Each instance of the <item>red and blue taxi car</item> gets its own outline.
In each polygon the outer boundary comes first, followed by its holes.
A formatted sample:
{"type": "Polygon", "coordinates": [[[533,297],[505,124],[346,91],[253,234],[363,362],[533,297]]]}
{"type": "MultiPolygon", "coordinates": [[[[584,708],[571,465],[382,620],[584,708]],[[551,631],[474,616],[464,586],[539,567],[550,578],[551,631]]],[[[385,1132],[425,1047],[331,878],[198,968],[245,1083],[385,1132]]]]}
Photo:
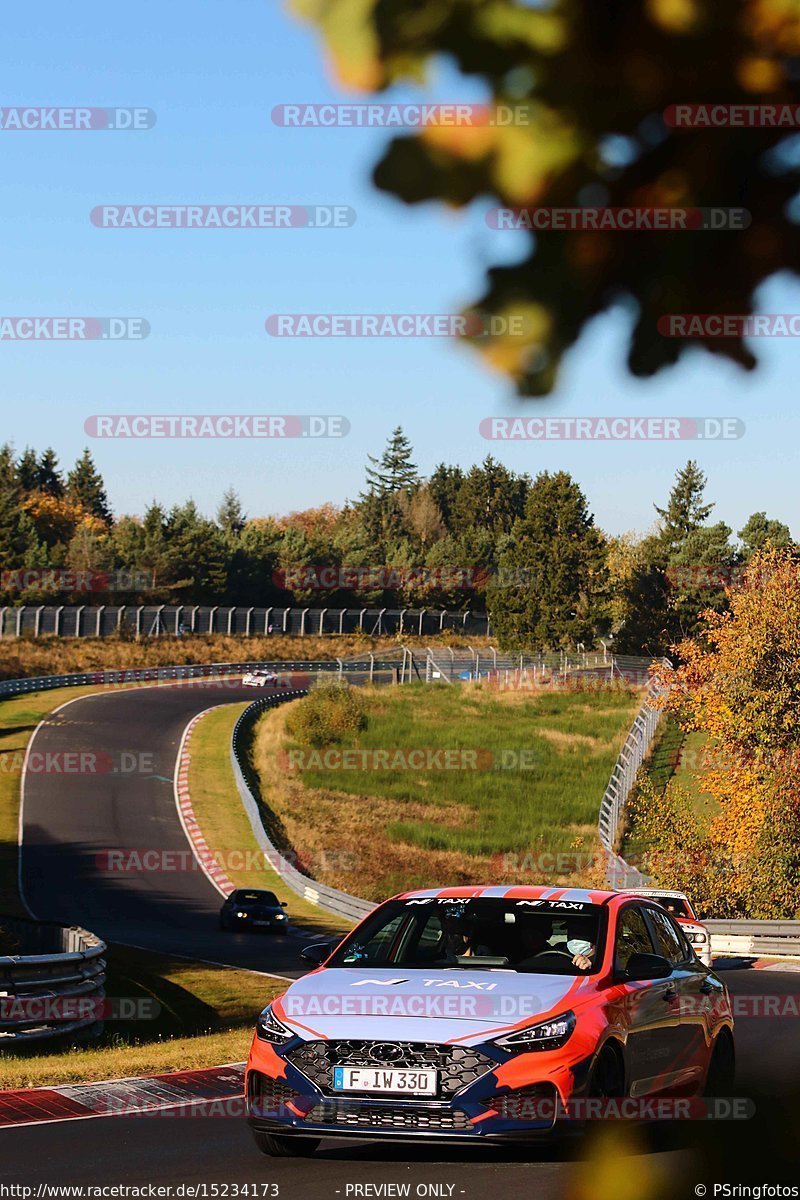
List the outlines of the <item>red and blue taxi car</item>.
{"type": "Polygon", "coordinates": [[[726,986],[696,955],[679,923],[654,900],[626,893],[544,887],[486,886],[412,891],[383,902],[339,943],[307,947],[304,956],[318,968],[297,981],[260,1014],[251,1048],[245,1082],[248,1119],[260,1149],[271,1156],[311,1154],[323,1137],[367,1137],[481,1142],[536,1138],[589,1111],[590,1102],[730,1094],[734,1070],[733,1018],[726,986]]]}

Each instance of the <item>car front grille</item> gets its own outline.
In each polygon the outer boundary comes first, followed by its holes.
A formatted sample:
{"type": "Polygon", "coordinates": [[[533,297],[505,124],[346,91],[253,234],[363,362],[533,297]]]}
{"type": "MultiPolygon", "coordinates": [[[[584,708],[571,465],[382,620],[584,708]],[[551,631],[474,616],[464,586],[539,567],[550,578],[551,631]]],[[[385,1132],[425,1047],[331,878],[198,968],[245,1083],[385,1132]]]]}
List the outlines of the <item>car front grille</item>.
{"type": "Polygon", "coordinates": [[[546,1122],[551,1125],[554,1121],[556,1105],[558,1097],[555,1087],[549,1083],[540,1083],[492,1097],[487,1103],[501,1117],[508,1120],[530,1122],[546,1122]]]}
{"type": "Polygon", "coordinates": [[[431,1105],[415,1104],[402,1105],[388,1104],[349,1103],[338,1101],[325,1101],[311,1110],[307,1118],[310,1123],[340,1127],[424,1131],[455,1131],[471,1129],[471,1123],[465,1112],[431,1105]]]}
{"type": "Polygon", "coordinates": [[[300,1099],[299,1094],[280,1080],[269,1077],[253,1070],[248,1079],[248,1111],[250,1115],[269,1118],[283,1118],[296,1116],[298,1114],[287,1108],[288,1102],[300,1099]]]}
{"type": "Polygon", "coordinates": [[[332,1067],[345,1065],[366,1067],[435,1069],[438,1074],[440,1099],[448,1099],[495,1067],[496,1063],[481,1052],[465,1046],[414,1042],[396,1042],[388,1043],[400,1055],[388,1061],[379,1057],[381,1047],[387,1046],[386,1042],[353,1040],[309,1041],[287,1053],[286,1058],[309,1078],[326,1095],[341,1095],[332,1091],[332,1067]]]}

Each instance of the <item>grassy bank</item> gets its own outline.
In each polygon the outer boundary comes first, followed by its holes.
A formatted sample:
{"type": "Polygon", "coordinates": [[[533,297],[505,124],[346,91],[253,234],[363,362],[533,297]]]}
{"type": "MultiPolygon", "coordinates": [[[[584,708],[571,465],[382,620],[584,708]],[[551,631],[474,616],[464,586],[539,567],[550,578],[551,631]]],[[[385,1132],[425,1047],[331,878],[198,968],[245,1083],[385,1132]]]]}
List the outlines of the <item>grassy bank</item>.
{"type": "Polygon", "coordinates": [[[345,930],[349,924],[309,903],[289,890],[261,852],[235,785],[229,758],[230,739],[234,724],[246,704],[224,706],[207,714],[192,731],[190,744],[189,788],[194,812],[203,835],[216,860],[236,886],[265,888],[276,892],[279,898],[288,901],[287,913],[292,924],[324,936],[334,930],[345,930]]]}
{"type": "Polygon", "coordinates": [[[3,1054],[0,1060],[0,1077],[4,1088],[43,1086],[211,1066],[246,1058],[256,1013],[287,986],[281,981],[253,972],[205,965],[121,947],[109,947],[106,995],[111,1002],[120,999],[142,1005],[145,1019],[107,1021],[102,1039],[85,1045],[60,1043],[58,1048],[40,1044],[23,1052],[3,1054]]]}
{"type": "MultiPolygon", "coordinates": [[[[680,788],[689,798],[694,819],[705,829],[717,810],[712,798],[705,790],[703,783],[704,773],[712,766],[709,740],[703,730],[684,733],[673,716],[668,715],[663,718],[650,752],[641,768],[640,779],[650,781],[659,797],[675,788],[680,788]]],[[[647,845],[640,835],[635,817],[624,824],[621,840],[621,854],[630,862],[637,862],[646,854],[647,845]]],[[[637,801],[635,791],[632,795],[631,806],[635,812],[637,801]]]]}
{"type": "Polygon", "coordinates": [[[322,881],[373,900],[409,887],[439,884],[502,882],[594,882],[598,807],[617,754],[640,702],[640,694],[626,690],[591,693],[499,692],[470,687],[410,685],[402,688],[365,690],[367,729],[346,735],[335,749],[366,751],[366,762],[350,770],[327,764],[293,743],[285,725],[292,705],[266,712],[257,727],[253,756],[264,802],[270,808],[272,839],[293,848],[322,881]],[[430,770],[398,767],[396,759],[422,749],[434,764],[430,770]],[[456,767],[443,770],[440,752],[455,751],[456,767]],[[306,769],[290,770],[287,765],[301,748],[306,769]],[[377,752],[388,750],[395,766],[384,767],[377,752]]]}
{"type": "Polygon", "coordinates": [[[422,639],[410,637],[374,638],[364,635],[305,637],[272,636],[258,638],[228,637],[223,635],[143,638],[137,641],[119,637],[66,639],[52,637],[4,639],[0,679],[19,678],[95,670],[133,669],[139,667],[255,661],[330,660],[370,654],[398,655],[402,645],[419,648],[423,656],[426,645],[487,647],[490,643],[485,639],[446,634],[438,638],[427,636],[422,639]]]}

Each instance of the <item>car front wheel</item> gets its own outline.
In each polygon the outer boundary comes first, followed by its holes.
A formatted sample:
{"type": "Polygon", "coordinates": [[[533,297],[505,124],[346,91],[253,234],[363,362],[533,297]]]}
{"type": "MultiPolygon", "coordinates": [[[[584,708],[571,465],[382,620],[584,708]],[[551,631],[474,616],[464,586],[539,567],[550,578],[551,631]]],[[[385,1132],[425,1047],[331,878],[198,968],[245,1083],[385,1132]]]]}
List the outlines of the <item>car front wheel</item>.
{"type": "Polygon", "coordinates": [[[727,1029],[723,1029],[715,1039],[707,1075],[704,1093],[706,1097],[730,1097],[733,1093],[735,1077],[735,1053],[733,1039],[727,1029]]]}
{"type": "Polygon", "coordinates": [[[592,1069],[588,1090],[589,1095],[594,1098],[618,1098],[624,1095],[625,1082],[624,1077],[624,1069],[620,1053],[609,1045],[602,1050],[592,1069]]]}
{"type": "Polygon", "coordinates": [[[320,1139],[297,1136],[282,1137],[273,1135],[260,1130],[252,1130],[256,1145],[263,1154],[273,1157],[306,1157],[312,1155],[319,1144],[320,1139]]]}

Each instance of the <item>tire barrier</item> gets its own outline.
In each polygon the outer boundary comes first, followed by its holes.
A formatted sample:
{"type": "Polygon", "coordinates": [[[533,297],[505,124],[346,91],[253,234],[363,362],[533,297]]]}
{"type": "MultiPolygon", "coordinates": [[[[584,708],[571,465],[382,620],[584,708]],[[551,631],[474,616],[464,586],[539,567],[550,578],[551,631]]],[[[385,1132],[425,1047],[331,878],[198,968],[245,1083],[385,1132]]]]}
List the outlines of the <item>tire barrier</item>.
{"type": "Polygon", "coordinates": [[[0,956],[0,1046],[18,1047],[29,1042],[76,1033],[99,1033],[102,1027],[101,1014],[106,974],[106,944],[93,934],[77,926],[67,927],[54,923],[0,916],[0,930],[5,948],[15,952],[0,956]]]}

